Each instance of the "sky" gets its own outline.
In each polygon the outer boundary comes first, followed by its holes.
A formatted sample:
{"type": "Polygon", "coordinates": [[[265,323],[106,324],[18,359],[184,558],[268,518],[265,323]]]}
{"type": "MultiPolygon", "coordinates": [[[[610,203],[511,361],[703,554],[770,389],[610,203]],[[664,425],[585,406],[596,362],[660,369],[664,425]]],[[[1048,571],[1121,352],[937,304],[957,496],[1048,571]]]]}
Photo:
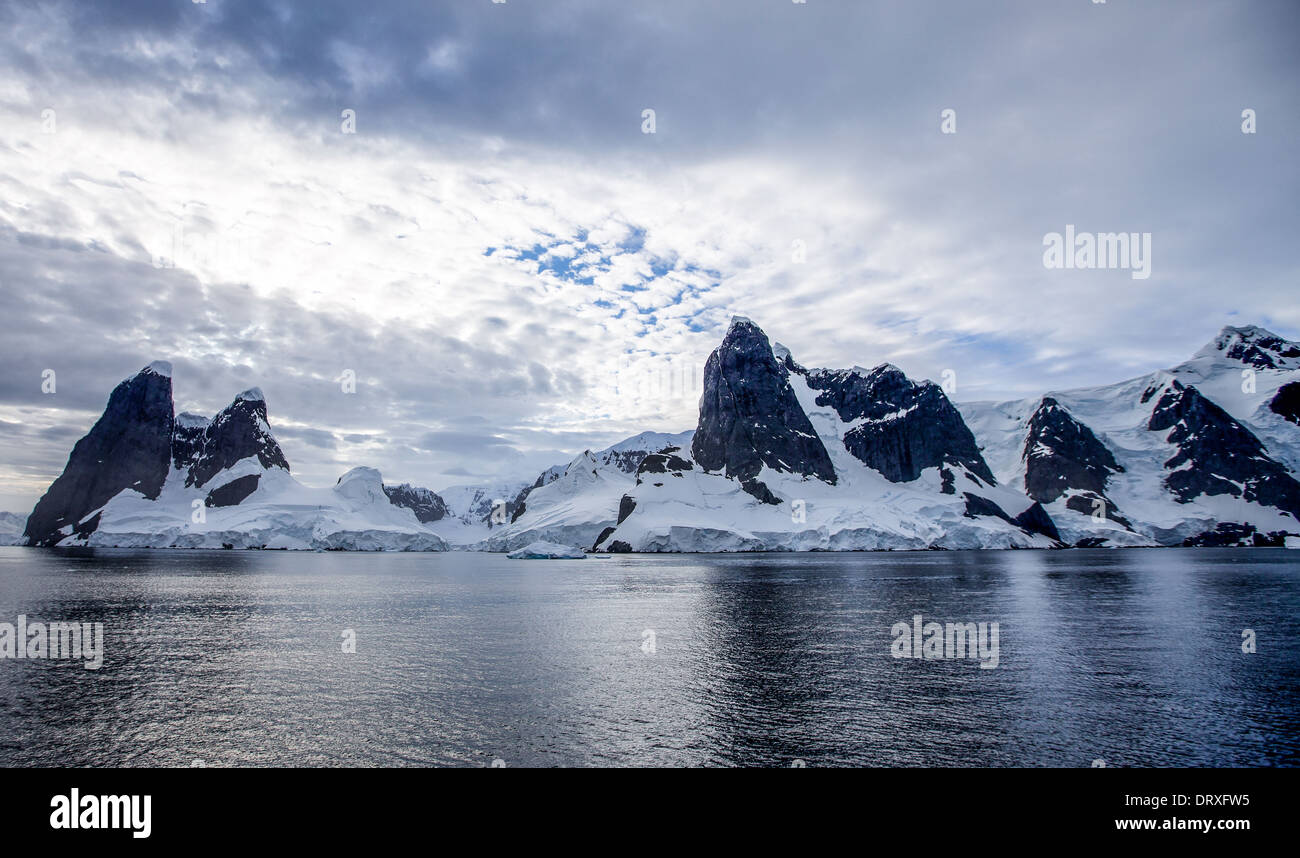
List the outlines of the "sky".
{"type": "Polygon", "coordinates": [[[837,2],[833,0],[725,2],[286,2],[127,0],[95,4],[7,0],[0,8],[0,375],[0,508],[28,512],[121,381],[154,359],[171,360],[177,410],[212,415],[250,386],[265,391],[272,427],[298,479],[325,486],[356,464],[429,488],[521,478],[643,430],[678,431],[695,426],[702,367],[735,313],[750,317],[805,366],[897,365],[915,379],[953,377],[957,402],[1018,397],[1127,378],[1183,361],[1228,324],[1257,324],[1299,340],[1300,4],[1290,1],[837,2]],[[1150,233],[1150,271],[1045,267],[1044,238],[1067,228],[1089,233],[1150,233]]]}

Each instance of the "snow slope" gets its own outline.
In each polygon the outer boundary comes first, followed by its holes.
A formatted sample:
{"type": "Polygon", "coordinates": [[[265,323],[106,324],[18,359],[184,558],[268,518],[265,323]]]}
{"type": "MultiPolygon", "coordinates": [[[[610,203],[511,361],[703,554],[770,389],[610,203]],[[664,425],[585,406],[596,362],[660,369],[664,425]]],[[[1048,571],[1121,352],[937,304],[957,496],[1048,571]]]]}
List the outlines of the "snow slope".
{"type": "Polygon", "coordinates": [[[281,468],[265,469],[253,458],[239,461],[217,480],[229,481],[252,473],[261,476],[258,487],[236,506],[205,507],[206,488],[186,487],[182,470],[173,470],[155,501],[126,489],[103,507],[99,527],[84,540],[70,539],[60,543],[120,547],[318,549],[446,551],[447,544],[418,520],[411,510],[393,505],[384,492],[378,470],[354,467],[331,488],[313,488],[302,485],[281,468]]]}
{"type": "MultiPolygon", "coordinates": [[[[633,478],[604,474],[590,457],[576,459],[552,490],[556,500],[534,519],[523,518],[498,541],[530,538],[541,529],[553,534],[580,523],[588,534],[604,523],[596,544],[599,550],[665,552],[1051,547],[1056,540],[1006,519],[1028,514],[1035,504],[1021,492],[992,486],[961,465],[928,467],[910,482],[892,482],[854,457],[843,439],[863,421],[844,421],[833,407],[819,405],[808,375],[787,371],[788,349],[772,347],[753,323],[738,317],[706,368],[705,402],[712,400],[722,412],[706,438],[698,427],[689,444],[671,445],[663,453],[645,458],[633,478]],[[747,472],[731,476],[699,467],[688,447],[713,444],[712,460],[737,462],[747,472]],[[1006,515],[971,514],[970,494],[1006,515]],[[835,472],[829,475],[821,449],[804,430],[809,421],[835,472]],[[749,413],[761,415],[751,426],[749,413]]],[[[835,374],[842,379],[867,375],[867,370],[855,369],[835,374]]]]}
{"type": "MultiPolygon", "coordinates": [[[[1275,509],[1226,495],[1203,496],[1183,503],[1165,487],[1166,463],[1176,455],[1177,447],[1168,441],[1169,431],[1147,429],[1160,394],[1176,381],[1194,388],[1261,438],[1270,456],[1295,472],[1300,464],[1300,428],[1269,411],[1268,404],[1282,385],[1300,378],[1300,349],[1260,328],[1226,328],[1186,363],[1115,384],[1048,393],[1077,420],[1089,427],[1125,470],[1109,479],[1106,494],[1131,526],[1127,533],[1112,520],[1096,521],[1093,516],[1066,507],[1067,497],[1045,505],[1066,541],[1073,543],[1089,537],[1108,539],[1110,544],[1135,544],[1139,536],[1149,544],[1178,544],[1223,522],[1248,523],[1261,532],[1297,532],[1297,520],[1275,509]]],[[[1025,488],[1026,463],[1023,455],[1028,423],[1043,397],[1010,401],[958,403],[958,407],[980,445],[986,461],[1002,485],[1025,488]]]]}

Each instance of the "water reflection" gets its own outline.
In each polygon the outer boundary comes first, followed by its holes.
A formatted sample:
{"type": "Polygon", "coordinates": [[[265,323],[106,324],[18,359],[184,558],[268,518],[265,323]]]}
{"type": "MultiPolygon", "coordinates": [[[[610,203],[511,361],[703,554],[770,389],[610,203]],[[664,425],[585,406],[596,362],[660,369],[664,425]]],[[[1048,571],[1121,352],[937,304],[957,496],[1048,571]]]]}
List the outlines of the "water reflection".
{"type": "Polygon", "coordinates": [[[1300,755],[1295,699],[1300,683],[1300,558],[1285,550],[1042,551],[635,557],[565,561],[510,561],[496,554],[390,555],[221,552],[38,551],[0,548],[0,621],[29,618],[104,623],[107,653],[101,671],[56,661],[0,660],[0,764],[26,765],[403,765],[633,765],[1089,765],[1294,765],[1300,755]],[[896,659],[890,654],[891,627],[920,613],[926,622],[998,622],[1000,666],[987,671],[975,660],[896,659]],[[1240,652],[1243,628],[1257,630],[1259,653],[1240,652]],[[343,653],[340,632],[355,632],[357,652],[343,653]],[[650,653],[641,645],[648,630],[658,644],[650,653]]]}

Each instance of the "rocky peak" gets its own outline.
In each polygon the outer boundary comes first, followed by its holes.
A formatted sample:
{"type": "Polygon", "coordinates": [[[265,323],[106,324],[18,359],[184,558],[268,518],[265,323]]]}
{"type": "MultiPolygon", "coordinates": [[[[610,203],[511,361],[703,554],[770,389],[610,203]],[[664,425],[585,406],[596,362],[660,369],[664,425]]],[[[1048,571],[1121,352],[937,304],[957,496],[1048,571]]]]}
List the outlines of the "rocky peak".
{"type": "Polygon", "coordinates": [[[1087,426],[1077,420],[1053,397],[1045,396],[1030,419],[1022,456],[1026,465],[1025,488],[1030,497],[1043,503],[1052,503],[1069,489],[1104,494],[1109,475],[1123,471],[1112,453],[1087,426]]]}
{"type": "Polygon", "coordinates": [[[1300,344],[1285,339],[1261,327],[1249,325],[1244,327],[1225,326],[1215,338],[1197,353],[1197,357],[1220,355],[1258,369],[1300,369],[1300,344]]]}
{"type": "Polygon", "coordinates": [[[29,517],[24,535],[28,545],[51,545],[75,531],[93,531],[96,523],[81,521],[124,489],[132,489],[151,499],[158,497],[169,470],[174,420],[170,363],[157,360],[121,383],[111,393],[105,411],[86,436],[77,442],[63,471],[40,500],[29,517]]]}
{"type": "Polygon", "coordinates": [[[833,485],[837,479],[826,449],[799,404],[789,380],[789,370],[778,361],[764,332],[748,318],[735,316],[721,344],[711,354],[705,366],[699,420],[692,442],[692,459],[706,470],[721,471],[744,482],[754,480],[764,466],[781,471],[813,476],[833,485]]]}
{"type": "Polygon", "coordinates": [[[804,370],[808,386],[817,391],[816,404],[834,408],[841,421],[855,425],[843,437],[846,450],[893,482],[914,481],[925,469],[946,464],[962,466],[992,486],[995,480],[971,432],[940,386],[928,381],[913,382],[898,368],[886,362],[870,370],[804,370]]]}
{"type": "Polygon", "coordinates": [[[1164,463],[1166,470],[1165,484],[1183,503],[1201,495],[1230,495],[1280,509],[1300,519],[1300,486],[1285,467],[1268,456],[1262,443],[1252,432],[1192,386],[1173,380],[1162,387],[1148,423],[1149,431],[1168,431],[1166,441],[1176,447],[1176,454],[1164,463]]]}
{"type": "Polygon", "coordinates": [[[238,395],[232,403],[214,417],[202,432],[202,442],[197,451],[189,452],[195,445],[191,429],[185,431],[178,449],[173,451],[173,460],[180,466],[189,462],[186,486],[202,486],[218,473],[249,457],[256,457],[263,469],[278,467],[288,471],[289,465],[270,430],[265,398],[259,388],[253,388],[238,395]]]}

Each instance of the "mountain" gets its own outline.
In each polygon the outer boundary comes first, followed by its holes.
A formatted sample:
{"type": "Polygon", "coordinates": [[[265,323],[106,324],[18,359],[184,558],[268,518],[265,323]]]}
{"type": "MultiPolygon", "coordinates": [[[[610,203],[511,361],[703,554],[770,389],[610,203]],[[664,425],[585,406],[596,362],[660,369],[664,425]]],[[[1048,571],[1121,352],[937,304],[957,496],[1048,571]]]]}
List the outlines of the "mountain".
{"type": "Polygon", "coordinates": [[[1076,545],[1284,544],[1298,532],[1300,486],[1293,476],[1300,463],[1300,428],[1286,417],[1290,391],[1300,378],[1300,347],[1263,328],[1228,326],[1184,364],[1111,385],[1054,392],[1042,397],[998,403],[976,402],[959,405],[997,479],[1038,499],[1056,523],[1064,541],[1076,545]]]}
{"type": "MultiPolygon", "coordinates": [[[[197,437],[187,436],[182,448],[188,453],[186,484],[201,487],[207,484],[220,473],[247,459],[255,458],[262,469],[277,468],[289,471],[289,464],[270,430],[265,398],[259,388],[253,388],[238,395],[232,403],[206,423],[197,437]]],[[[180,452],[174,449],[173,464],[180,456],[180,452]]]]}
{"type": "Polygon", "coordinates": [[[598,535],[594,548],[611,551],[835,550],[905,548],[1048,547],[1060,544],[1053,523],[1041,506],[1022,492],[998,486],[960,415],[937,384],[910,381],[898,368],[804,369],[784,347],[774,346],[752,321],[738,316],[706,364],[699,421],[689,449],[670,445],[643,460],[631,489],[620,498],[616,520],[598,535]]]}
{"type": "Polygon", "coordinates": [[[705,365],[699,420],[692,442],[691,455],[706,470],[722,472],[740,482],[747,492],[769,502],[770,494],[756,476],[765,468],[778,472],[812,476],[833,485],[837,477],[823,442],[814,432],[791,387],[788,369],[777,359],[765,333],[746,317],[735,316],[719,347],[712,352],[705,365]]]}
{"type": "Polygon", "coordinates": [[[171,364],[158,360],[115,387],[103,414],[87,435],[77,442],[61,475],[56,479],[29,515],[24,535],[29,545],[53,545],[75,534],[84,537],[96,529],[100,509],[120,492],[127,491],[156,500],[169,473],[173,424],[171,364]]]}
{"type": "MultiPolygon", "coordinates": [[[[909,377],[890,363],[846,369],[806,368],[750,320],[737,316],[706,363],[697,427],[678,434],[645,432],[547,469],[530,479],[433,491],[408,484],[386,485],[374,468],[355,467],[327,489],[298,484],[273,434],[261,390],[247,390],[211,419],[188,413],[173,417],[171,366],[157,361],[114,388],[102,417],[75,446],[64,469],[26,520],[24,540],[30,545],[408,550],[515,550],[539,541],[610,552],[929,549],[1187,545],[1300,545],[1300,346],[1257,326],[1228,327],[1184,364],[1110,385],[1059,391],[1007,402],[952,403],[941,385],[909,377]]],[[[17,516],[0,524],[17,532],[17,516]]]]}
{"type": "Polygon", "coordinates": [[[654,451],[670,445],[690,444],[693,432],[674,434],[643,432],[596,452],[585,451],[566,465],[547,469],[528,487],[519,493],[511,508],[508,523],[485,535],[480,547],[489,550],[510,551],[536,541],[561,542],[588,548],[604,530],[614,525],[622,496],[635,485],[637,471],[654,451]]]}
{"type": "Polygon", "coordinates": [[[297,482],[269,424],[266,399],[257,387],[241,393],[211,420],[188,412],[173,418],[171,366],[157,361],[116,387],[104,412],[86,437],[77,443],[67,465],[28,518],[25,538],[28,545],[77,545],[131,547],[338,549],[363,550],[446,550],[448,546],[428,525],[445,515],[445,504],[434,492],[406,484],[387,488],[374,468],[353,468],[330,489],[309,488],[297,482]]]}
{"type": "Polygon", "coordinates": [[[964,467],[990,484],[995,481],[976,445],[974,437],[940,387],[929,381],[914,383],[901,370],[887,363],[870,370],[804,370],[784,351],[786,366],[803,376],[808,387],[818,392],[815,404],[833,408],[842,423],[852,425],[840,440],[853,456],[895,483],[916,480],[925,469],[946,464],[964,467]]]}
{"type": "Polygon", "coordinates": [[[26,520],[23,516],[10,512],[0,512],[0,546],[7,546],[24,544],[23,534],[26,520]]]}

